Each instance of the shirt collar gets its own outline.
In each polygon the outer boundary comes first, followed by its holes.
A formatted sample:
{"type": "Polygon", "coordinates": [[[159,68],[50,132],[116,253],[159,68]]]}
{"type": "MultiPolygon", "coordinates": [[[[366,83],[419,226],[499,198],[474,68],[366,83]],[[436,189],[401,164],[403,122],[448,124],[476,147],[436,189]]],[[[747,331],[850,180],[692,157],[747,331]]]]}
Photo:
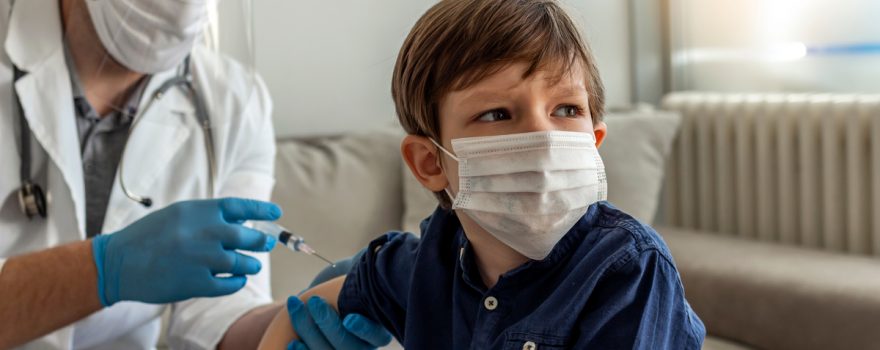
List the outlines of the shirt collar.
{"type": "MultiPolygon", "coordinates": [[[[65,43],[64,50],[65,61],[68,69],[76,113],[78,117],[90,119],[101,119],[86,98],[84,88],[76,70],[75,62],[74,62],[68,46],[65,43]]],[[[111,116],[118,118],[118,124],[127,124],[131,122],[137,111],[139,103],[149,81],[150,76],[145,76],[137,82],[122,109],[111,112],[111,116]]]]}
{"type": "MultiPolygon", "coordinates": [[[[599,205],[595,203],[588,207],[586,212],[553,248],[548,256],[542,260],[531,260],[502,275],[496,287],[503,286],[515,286],[521,283],[528,283],[535,274],[543,274],[560,267],[571,257],[587,236],[595,225],[599,211],[599,205]]],[[[438,208],[434,215],[422,222],[422,232],[429,234],[450,234],[454,232],[455,241],[458,246],[456,250],[458,265],[462,272],[462,276],[466,283],[477,290],[485,290],[474,257],[474,252],[454,211],[438,208]]]]}

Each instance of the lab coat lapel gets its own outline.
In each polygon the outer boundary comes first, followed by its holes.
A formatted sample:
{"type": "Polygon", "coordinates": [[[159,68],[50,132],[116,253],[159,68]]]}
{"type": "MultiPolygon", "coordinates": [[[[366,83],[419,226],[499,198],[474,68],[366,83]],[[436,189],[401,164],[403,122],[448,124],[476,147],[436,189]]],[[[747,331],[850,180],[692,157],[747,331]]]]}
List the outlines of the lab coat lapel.
{"type": "MultiPolygon", "coordinates": [[[[173,186],[178,176],[168,165],[177,153],[194,151],[181,149],[190,136],[195,125],[194,118],[194,110],[191,103],[178,87],[174,87],[149,106],[155,92],[162,83],[176,75],[174,70],[153,76],[141,100],[136,123],[129,137],[127,147],[123,156],[124,161],[119,165],[124,172],[126,186],[132,193],[149,197],[158,192],[164,192],[168,186],[173,186]]],[[[137,219],[145,213],[141,205],[128,199],[121,190],[117,176],[105,218],[104,231],[117,229],[137,219]]],[[[164,203],[155,203],[151,210],[159,209],[164,203]]]]}
{"type": "Polygon", "coordinates": [[[23,70],[29,72],[36,70],[43,65],[56,53],[62,49],[62,40],[63,32],[60,20],[61,16],[57,0],[30,0],[22,1],[15,1],[9,19],[8,35],[4,43],[5,49],[11,60],[23,70]]]}
{"type": "MultiPolygon", "coordinates": [[[[85,199],[82,162],[68,69],[64,57],[62,28],[57,0],[17,0],[10,15],[9,30],[4,45],[11,61],[28,74],[16,83],[16,88],[33,135],[60,171],[70,191],[80,236],[84,236],[85,214],[85,199]]],[[[145,106],[160,85],[176,74],[176,68],[153,76],[140,103],[141,120],[130,136],[124,156],[126,183],[134,193],[150,196],[151,191],[173,185],[173,171],[166,166],[191,134],[191,125],[195,125],[192,104],[179,88],[173,88],[147,110],[145,106]]],[[[105,230],[118,228],[136,219],[132,214],[140,205],[129,200],[118,189],[117,177],[112,191],[105,222],[105,230]]]]}
{"type": "Polygon", "coordinates": [[[11,61],[29,74],[19,80],[14,84],[32,133],[54,164],[58,167],[67,186],[74,204],[78,230],[81,234],[84,230],[84,187],[81,156],[69,76],[63,52],[62,32],[57,1],[49,0],[29,0],[16,2],[11,15],[9,33],[4,44],[11,61]]]}

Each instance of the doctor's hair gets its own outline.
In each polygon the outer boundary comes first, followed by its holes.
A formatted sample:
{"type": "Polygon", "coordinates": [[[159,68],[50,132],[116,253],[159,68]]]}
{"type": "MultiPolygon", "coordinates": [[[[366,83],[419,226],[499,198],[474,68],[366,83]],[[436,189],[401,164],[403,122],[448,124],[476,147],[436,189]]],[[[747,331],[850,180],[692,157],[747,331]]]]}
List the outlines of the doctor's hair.
{"type": "MultiPolygon", "coordinates": [[[[561,79],[573,73],[578,64],[585,73],[584,79],[588,95],[589,110],[593,123],[598,123],[604,115],[604,89],[589,46],[581,35],[580,29],[557,1],[551,0],[441,0],[424,14],[413,27],[400,50],[393,73],[391,92],[400,124],[408,134],[430,137],[441,143],[438,107],[441,100],[447,93],[467,88],[513,64],[524,63],[528,65],[522,79],[528,78],[537,71],[556,72],[555,79],[561,79]]],[[[452,202],[443,191],[434,193],[443,208],[449,208],[452,202]]]]}

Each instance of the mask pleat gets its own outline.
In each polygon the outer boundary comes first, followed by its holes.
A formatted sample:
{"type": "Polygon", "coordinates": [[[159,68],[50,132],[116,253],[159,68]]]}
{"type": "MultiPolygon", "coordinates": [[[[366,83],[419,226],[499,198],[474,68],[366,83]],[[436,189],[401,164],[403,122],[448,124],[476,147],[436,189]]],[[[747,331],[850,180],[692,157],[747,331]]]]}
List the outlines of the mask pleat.
{"type": "Polygon", "coordinates": [[[531,259],[539,260],[544,258],[593,203],[604,199],[606,190],[604,166],[595,146],[594,136],[590,133],[548,131],[521,134],[503,135],[451,140],[458,161],[459,187],[453,202],[453,208],[469,216],[481,227],[504,243],[531,259]]]}
{"type": "Polygon", "coordinates": [[[540,171],[534,171],[486,176],[469,177],[461,179],[462,186],[466,187],[473,192],[526,192],[537,193],[573,189],[595,183],[598,175],[596,170],[589,170],[578,169],[574,170],[540,171]]]}

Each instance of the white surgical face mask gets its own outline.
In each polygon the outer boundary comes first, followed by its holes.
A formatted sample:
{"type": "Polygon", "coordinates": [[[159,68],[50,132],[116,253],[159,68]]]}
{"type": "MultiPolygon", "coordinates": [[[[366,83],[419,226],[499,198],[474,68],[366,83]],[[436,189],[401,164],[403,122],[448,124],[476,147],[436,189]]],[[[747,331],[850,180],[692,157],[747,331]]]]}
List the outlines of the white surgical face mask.
{"type": "Polygon", "coordinates": [[[207,18],[208,0],[87,0],[87,6],[93,23],[101,42],[111,56],[124,66],[134,71],[147,74],[155,74],[172,68],[180,63],[192,49],[196,39],[202,31],[204,23],[207,18]]]}
{"type": "Polygon", "coordinates": [[[484,229],[499,240],[530,259],[542,260],[585,213],[590,204],[606,199],[607,187],[603,164],[595,144],[595,136],[590,133],[555,131],[546,131],[519,134],[453,139],[452,144],[454,155],[433,140],[434,144],[458,162],[459,185],[456,197],[447,191],[453,201],[452,208],[464,212],[484,229]]]}

